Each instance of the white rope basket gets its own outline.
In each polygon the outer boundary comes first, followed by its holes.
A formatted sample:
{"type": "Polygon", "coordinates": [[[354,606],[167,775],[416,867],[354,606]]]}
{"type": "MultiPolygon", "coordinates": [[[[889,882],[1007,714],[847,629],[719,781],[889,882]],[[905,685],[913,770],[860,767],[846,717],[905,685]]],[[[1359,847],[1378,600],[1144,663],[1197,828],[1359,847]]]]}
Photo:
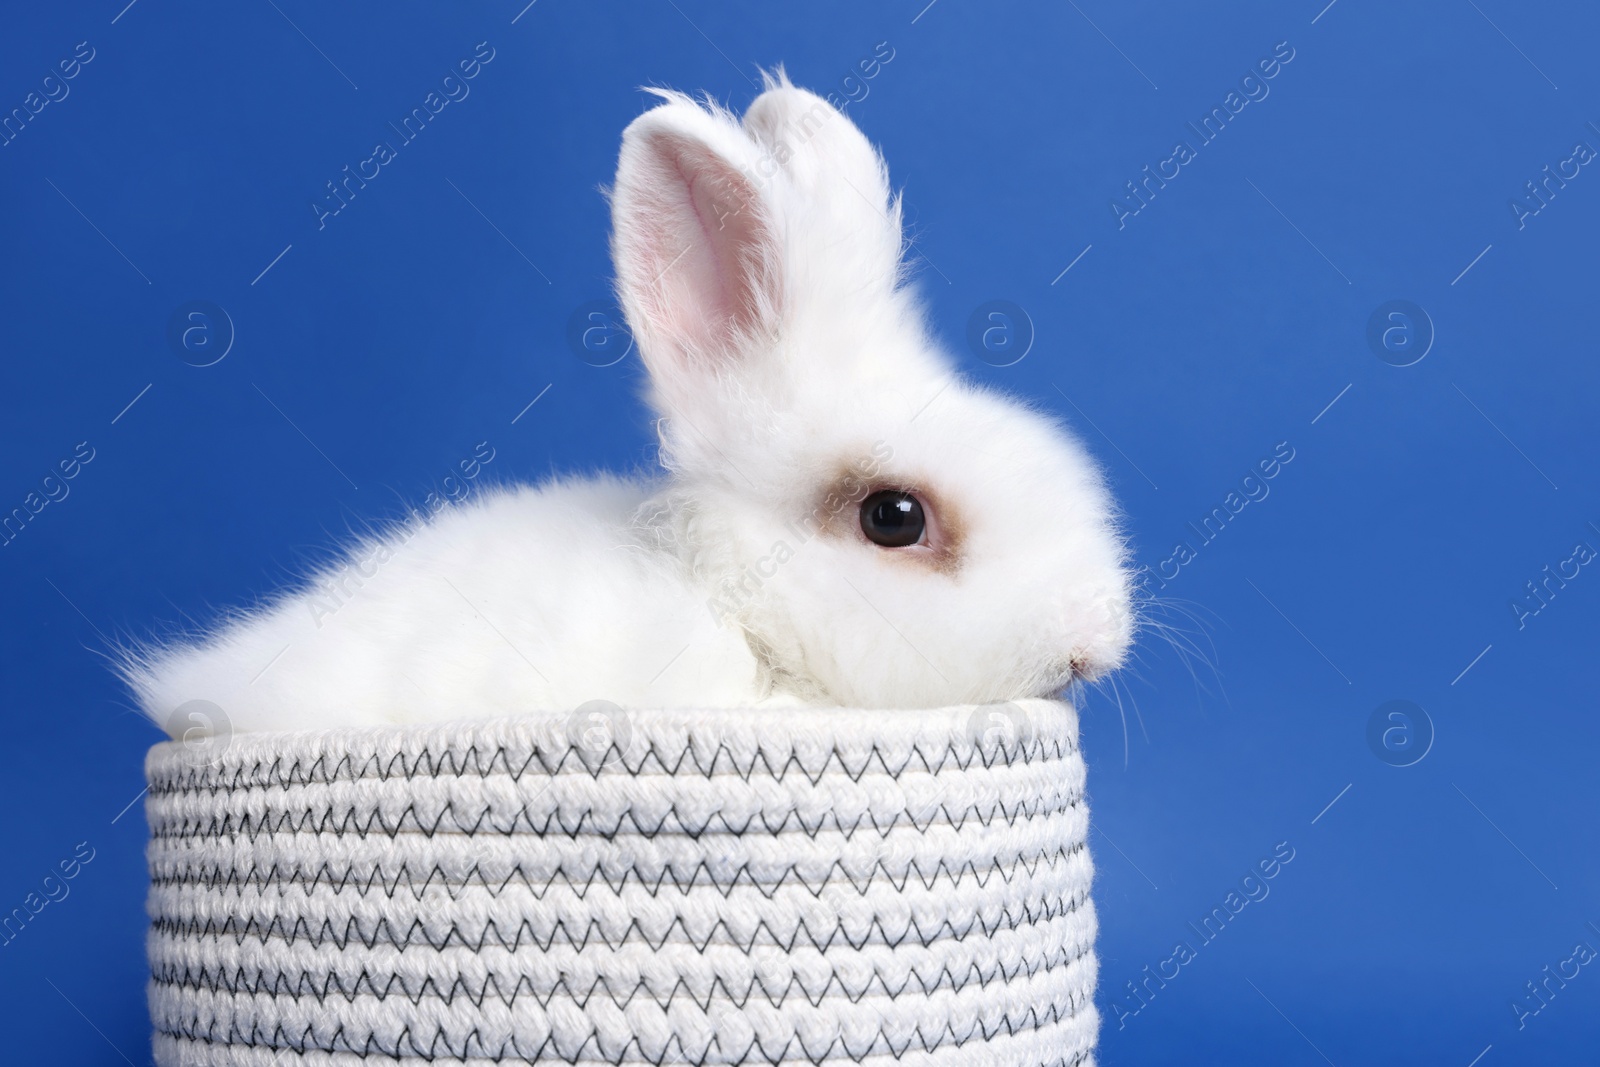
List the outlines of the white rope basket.
{"type": "Polygon", "coordinates": [[[624,712],[598,701],[570,715],[225,737],[200,750],[174,741],[149,753],[150,996],[156,1062],[164,1067],[413,1064],[865,1064],[904,1067],[1063,1067],[1092,1064],[1098,1025],[1088,825],[1076,715],[1062,703],[1029,701],[931,711],[835,709],[624,712]]]}

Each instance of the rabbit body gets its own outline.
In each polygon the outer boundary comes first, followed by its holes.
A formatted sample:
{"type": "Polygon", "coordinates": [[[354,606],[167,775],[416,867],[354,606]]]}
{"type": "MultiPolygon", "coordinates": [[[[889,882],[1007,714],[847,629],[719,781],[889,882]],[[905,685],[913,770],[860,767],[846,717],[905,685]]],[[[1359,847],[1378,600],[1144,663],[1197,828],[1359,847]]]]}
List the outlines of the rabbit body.
{"type": "Polygon", "coordinates": [[[666,509],[646,507],[650,485],[600,478],[484,492],[478,499],[354,546],[345,561],[313,578],[305,589],[239,618],[199,648],[183,648],[145,668],[139,691],[145,708],[169,713],[197,697],[217,705],[234,731],[411,722],[511,714],[531,708],[574,708],[594,698],[627,706],[746,705],[764,700],[757,662],[740,630],[721,625],[675,555],[660,550],[660,539],[671,532],[635,521],[639,514],[667,517],[666,509]]]}
{"type": "Polygon", "coordinates": [[[123,668],[146,713],[163,723],[189,700],[214,702],[237,730],[423,721],[575,707],[597,697],[630,707],[832,704],[863,707],[931,706],[1040,696],[1121,665],[1133,632],[1130,573],[1112,502],[1095,465],[1061,426],[1029,405],[960,379],[930,336],[903,273],[900,207],[880,158],[856,126],[820,98],[790,85],[780,71],[742,117],[670,92],[625,131],[612,202],[618,293],[650,378],[665,474],[658,482],[605,477],[496,491],[352,548],[348,561],[257,611],[238,613],[199,639],[131,652],[123,668]]]}

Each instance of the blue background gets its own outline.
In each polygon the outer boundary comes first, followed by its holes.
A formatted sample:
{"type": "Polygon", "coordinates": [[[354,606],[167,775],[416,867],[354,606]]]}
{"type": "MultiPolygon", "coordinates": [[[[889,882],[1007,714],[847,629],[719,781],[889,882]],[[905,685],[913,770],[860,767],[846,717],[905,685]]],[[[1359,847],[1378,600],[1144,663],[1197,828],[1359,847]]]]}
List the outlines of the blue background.
{"type": "Polygon", "coordinates": [[[1600,736],[1592,684],[1600,568],[1585,568],[1520,625],[1510,603],[1583,542],[1600,549],[1593,306],[1600,174],[1588,165],[1520,229],[1509,201],[1581,140],[1600,148],[1596,13],[1580,5],[1532,2],[1127,4],[828,3],[768,11],[694,0],[476,5],[114,2],[11,10],[0,47],[0,109],[14,108],[83,39],[96,56],[0,155],[6,227],[0,378],[0,511],[17,507],[82,440],[96,457],[0,554],[0,652],[7,706],[0,911],[15,907],[83,840],[96,857],[0,954],[7,1062],[147,1063],[143,975],[142,753],[157,737],[106,670],[106,641],[268,593],[356,525],[418,502],[487,439],[498,479],[651,462],[636,356],[598,368],[566,339],[573,310],[608,295],[605,202],[621,128],[650,103],[636,86],[663,83],[746,105],[757,66],[784,62],[797,83],[839,95],[891,161],[937,330],[972,375],[1060,411],[1102,460],[1124,506],[1139,561],[1153,568],[1282,441],[1296,458],[1157,594],[1156,610],[1205,652],[1200,660],[1147,633],[1137,667],[1087,698],[1084,716],[1099,866],[1104,1063],[1592,1063],[1600,1037],[1600,966],[1585,967],[1519,1030],[1511,1003],[1582,942],[1600,950],[1600,736]],[[494,61],[323,230],[309,204],[484,40],[494,61]],[[1122,229],[1110,203],[1283,40],[1295,58],[1122,229]],[[236,337],[224,360],[195,368],[167,341],[168,316],[192,299],[224,308],[236,337]],[[1395,298],[1422,307],[1436,337],[1420,363],[1393,367],[1366,339],[1369,316],[1395,298]],[[1393,767],[1367,742],[1369,717],[1390,699],[1423,707],[1434,739],[1420,763],[1393,767]],[[1209,945],[1189,929],[1282,841],[1295,857],[1209,945]],[[1029,354],[1007,367],[965,340],[974,308],[1010,300],[1029,354]],[[1125,986],[1182,940],[1199,952],[1135,1014],[1125,986]],[[884,40],[895,57],[863,82],[855,65],[884,40]]]}

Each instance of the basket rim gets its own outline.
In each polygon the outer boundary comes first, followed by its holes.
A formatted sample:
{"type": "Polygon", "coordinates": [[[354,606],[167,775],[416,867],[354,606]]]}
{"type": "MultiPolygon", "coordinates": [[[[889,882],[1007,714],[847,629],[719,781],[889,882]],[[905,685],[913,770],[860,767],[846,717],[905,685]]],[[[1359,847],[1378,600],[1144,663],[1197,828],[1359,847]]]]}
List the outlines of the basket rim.
{"type": "MultiPolygon", "coordinates": [[[[936,721],[951,722],[951,712],[967,713],[1007,707],[1064,709],[1076,717],[1077,709],[1069,700],[1047,697],[1032,697],[986,702],[974,702],[924,707],[884,707],[829,705],[781,705],[629,707],[606,701],[592,701],[571,709],[534,709],[524,712],[423,721],[333,726],[312,729],[223,731],[237,741],[248,739],[264,744],[314,738],[399,738],[448,731],[464,731],[505,726],[534,726],[563,723],[591,704],[607,703],[629,716],[647,716],[652,721],[693,728],[763,717],[772,720],[768,725],[808,720],[817,725],[847,722],[851,716],[871,715],[873,722],[891,725],[914,724],[920,726],[936,721]]],[[[154,743],[152,750],[181,746],[181,740],[169,739],[154,743]]]]}
{"type": "Polygon", "coordinates": [[[1068,702],[1049,698],[923,708],[873,708],[836,706],[627,708],[597,700],[573,709],[423,722],[340,726],[305,730],[232,732],[225,720],[220,731],[152,744],[143,763],[149,783],[235,773],[245,768],[330,761],[471,756],[477,762],[508,749],[545,756],[574,752],[579,763],[627,761],[629,751],[728,749],[770,755],[832,752],[836,755],[939,750],[971,751],[996,746],[993,724],[1000,723],[999,746],[1009,754],[1046,740],[1078,749],[1078,711],[1068,702]],[[593,724],[610,733],[612,746],[595,748],[583,731],[593,724]]]}

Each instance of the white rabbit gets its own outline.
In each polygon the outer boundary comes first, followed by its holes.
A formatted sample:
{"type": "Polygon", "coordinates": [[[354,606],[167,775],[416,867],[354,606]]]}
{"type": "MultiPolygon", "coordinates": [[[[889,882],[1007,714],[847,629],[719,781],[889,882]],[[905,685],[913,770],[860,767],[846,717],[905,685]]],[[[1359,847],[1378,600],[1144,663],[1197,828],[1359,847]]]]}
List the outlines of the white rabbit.
{"type": "Polygon", "coordinates": [[[927,332],[914,295],[903,286],[901,212],[880,157],[854,124],[819,97],[791,86],[780,70],[742,118],[671,92],[625,130],[612,200],[617,289],[650,377],[665,476],[657,482],[602,478],[494,491],[350,550],[360,567],[340,566],[255,612],[238,614],[196,643],[129,651],[122,669],[145,711],[160,724],[192,699],[214,702],[238,731],[441,720],[575,707],[597,697],[628,707],[824,704],[915,708],[1043,695],[1121,665],[1131,639],[1130,576],[1111,501],[1094,464],[1056,422],[1022,403],[960,380],[927,332]]]}

